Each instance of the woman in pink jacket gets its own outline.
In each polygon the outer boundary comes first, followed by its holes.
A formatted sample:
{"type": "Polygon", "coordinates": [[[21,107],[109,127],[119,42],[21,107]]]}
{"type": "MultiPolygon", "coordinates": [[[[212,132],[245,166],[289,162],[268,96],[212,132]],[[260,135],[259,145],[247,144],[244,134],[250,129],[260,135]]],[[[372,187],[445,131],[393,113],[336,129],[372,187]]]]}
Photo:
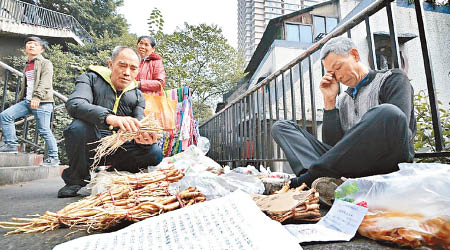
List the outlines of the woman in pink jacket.
{"type": "Polygon", "coordinates": [[[138,38],[137,45],[137,49],[142,59],[140,63],[139,69],[139,73],[135,79],[139,82],[139,86],[143,93],[151,93],[157,95],[161,95],[161,89],[163,89],[165,85],[166,79],[166,75],[163,64],[161,56],[155,53],[156,43],[153,37],[147,36],[142,36],[138,38]]]}

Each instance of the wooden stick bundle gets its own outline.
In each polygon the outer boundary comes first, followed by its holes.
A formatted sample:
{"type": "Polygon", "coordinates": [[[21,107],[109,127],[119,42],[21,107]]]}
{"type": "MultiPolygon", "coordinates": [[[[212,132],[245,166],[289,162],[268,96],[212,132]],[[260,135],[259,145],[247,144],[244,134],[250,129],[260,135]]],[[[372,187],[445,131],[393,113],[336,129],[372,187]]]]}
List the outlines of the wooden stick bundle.
{"type": "Polygon", "coordinates": [[[125,220],[135,222],[169,211],[182,207],[191,205],[207,200],[202,194],[192,187],[186,189],[174,196],[169,194],[167,190],[169,183],[179,180],[183,176],[178,170],[170,169],[166,171],[156,170],[150,173],[144,173],[133,175],[122,174],[118,176],[111,176],[112,182],[111,187],[105,192],[89,196],[79,201],[72,203],[55,213],[47,211],[42,216],[34,214],[33,218],[12,218],[13,222],[0,222],[0,228],[13,229],[6,234],[43,232],[53,230],[62,226],[87,230],[105,230],[125,220]],[[162,174],[166,178],[161,178],[162,174]]]}

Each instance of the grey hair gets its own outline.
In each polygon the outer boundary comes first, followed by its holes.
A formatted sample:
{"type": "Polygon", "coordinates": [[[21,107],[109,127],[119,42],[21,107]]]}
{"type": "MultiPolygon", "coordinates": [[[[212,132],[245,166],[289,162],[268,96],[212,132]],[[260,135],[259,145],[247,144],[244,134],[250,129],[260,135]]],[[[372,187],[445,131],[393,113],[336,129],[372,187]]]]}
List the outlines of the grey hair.
{"type": "Polygon", "coordinates": [[[141,58],[137,51],[133,48],[125,46],[117,46],[113,49],[111,57],[111,61],[114,61],[116,58],[120,53],[122,51],[125,49],[129,49],[133,51],[137,56],[139,61],[141,61],[141,58]]]}
{"type": "Polygon", "coordinates": [[[330,53],[333,53],[346,56],[349,55],[350,50],[355,48],[356,50],[356,47],[352,40],[346,37],[336,37],[331,39],[327,42],[325,44],[322,48],[320,54],[321,61],[322,60],[324,60],[326,56],[330,53]]]}

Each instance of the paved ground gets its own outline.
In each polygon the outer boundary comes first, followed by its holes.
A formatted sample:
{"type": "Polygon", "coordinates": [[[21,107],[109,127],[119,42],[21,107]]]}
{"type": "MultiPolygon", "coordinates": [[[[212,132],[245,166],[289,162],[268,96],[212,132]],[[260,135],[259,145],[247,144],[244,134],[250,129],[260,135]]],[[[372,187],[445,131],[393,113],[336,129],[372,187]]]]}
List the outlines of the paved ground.
{"type": "MultiPolygon", "coordinates": [[[[68,204],[81,198],[58,199],[56,196],[58,189],[64,185],[62,180],[58,177],[19,184],[0,186],[0,221],[10,221],[10,217],[22,217],[32,214],[41,214],[47,210],[55,212],[68,204]]],[[[8,231],[4,229],[0,229],[0,249],[9,250],[38,250],[51,249],[58,244],[76,238],[87,235],[85,232],[77,232],[66,237],[72,230],[65,228],[49,232],[43,233],[27,234],[4,236],[2,235],[8,231]]],[[[371,249],[375,250],[382,249],[400,249],[391,245],[383,245],[358,235],[350,242],[320,243],[302,244],[303,249],[371,249]]]]}

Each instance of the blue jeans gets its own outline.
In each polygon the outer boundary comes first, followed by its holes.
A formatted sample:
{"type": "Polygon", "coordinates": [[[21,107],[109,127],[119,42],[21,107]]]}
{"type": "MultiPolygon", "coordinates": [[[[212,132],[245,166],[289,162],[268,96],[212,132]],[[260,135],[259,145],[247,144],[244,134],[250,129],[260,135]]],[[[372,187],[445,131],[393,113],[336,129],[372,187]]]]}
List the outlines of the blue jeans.
{"type": "Polygon", "coordinates": [[[47,145],[48,149],[48,156],[51,157],[58,158],[58,149],[56,141],[50,127],[51,116],[53,111],[53,103],[40,103],[40,106],[36,109],[30,109],[30,100],[24,100],[17,103],[0,113],[0,123],[2,128],[4,140],[5,144],[10,145],[18,145],[14,121],[19,118],[26,116],[26,115],[33,114],[36,120],[38,133],[42,136],[47,145]]]}

